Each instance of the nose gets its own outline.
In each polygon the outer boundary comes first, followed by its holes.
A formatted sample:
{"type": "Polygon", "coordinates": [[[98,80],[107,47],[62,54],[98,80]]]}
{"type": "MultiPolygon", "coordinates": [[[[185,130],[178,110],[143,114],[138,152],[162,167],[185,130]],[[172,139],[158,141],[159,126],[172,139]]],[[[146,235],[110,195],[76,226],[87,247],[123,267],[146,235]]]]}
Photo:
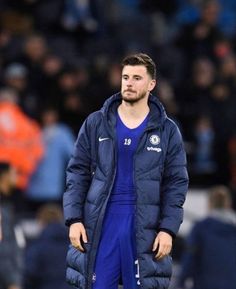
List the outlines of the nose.
{"type": "Polygon", "coordinates": [[[133,85],[133,83],[131,79],[127,80],[127,81],[126,85],[127,83],[127,87],[132,87],[133,85]]]}

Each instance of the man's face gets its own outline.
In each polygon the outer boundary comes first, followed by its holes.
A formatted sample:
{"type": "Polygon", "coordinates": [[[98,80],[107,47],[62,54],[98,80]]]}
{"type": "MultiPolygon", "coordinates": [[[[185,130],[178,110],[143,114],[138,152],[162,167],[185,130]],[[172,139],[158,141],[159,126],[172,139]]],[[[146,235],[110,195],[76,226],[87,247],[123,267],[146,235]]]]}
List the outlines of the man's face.
{"type": "Polygon", "coordinates": [[[144,98],[148,97],[150,91],[155,87],[156,82],[153,78],[152,80],[151,77],[148,73],[146,67],[142,65],[136,65],[134,66],[128,65],[123,67],[122,73],[121,92],[123,101],[131,103],[135,103],[139,101],[144,98]]]}

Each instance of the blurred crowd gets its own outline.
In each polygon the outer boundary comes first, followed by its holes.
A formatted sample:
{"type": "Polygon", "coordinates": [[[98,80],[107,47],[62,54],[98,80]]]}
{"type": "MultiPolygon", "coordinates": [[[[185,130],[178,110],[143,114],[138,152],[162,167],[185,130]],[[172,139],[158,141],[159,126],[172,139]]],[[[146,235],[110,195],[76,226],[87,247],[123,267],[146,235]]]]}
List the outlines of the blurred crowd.
{"type": "MultiPolygon", "coordinates": [[[[64,188],[65,168],[73,148],[74,140],[83,121],[88,114],[101,107],[105,99],[120,89],[120,61],[127,54],[141,51],[150,55],[157,63],[157,88],[153,92],[162,101],[169,116],[177,122],[183,134],[188,158],[188,168],[190,176],[190,188],[207,188],[217,184],[226,185],[233,200],[232,207],[236,208],[236,54],[236,2],[232,0],[168,0],[162,1],[144,0],[0,0],[0,162],[10,164],[16,171],[15,192],[11,197],[17,213],[17,219],[35,216],[35,212],[43,205],[52,203],[61,205],[61,199],[64,188]]],[[[59,284],[49,287],[40,287],[38,279],[45,276],[33,276],[38,288],[59,288],[59,284]]],[[[0,283],[0,289],[18,289],[18,287],[2,287],[0,283]]],[[[26,285],[28,289],[35,289],[36,285],[26,285]]],[[[33,262],[30,256],[27,262],[33,262]]]]}

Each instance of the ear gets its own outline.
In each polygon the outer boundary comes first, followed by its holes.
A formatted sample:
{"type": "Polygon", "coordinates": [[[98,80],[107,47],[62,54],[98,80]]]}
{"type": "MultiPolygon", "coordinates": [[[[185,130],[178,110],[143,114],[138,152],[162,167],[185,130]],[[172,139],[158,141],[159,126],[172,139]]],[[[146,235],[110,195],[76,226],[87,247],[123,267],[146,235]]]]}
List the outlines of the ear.
{"type": "Polygon", "coordinates": [[[148,90],[151,91],[155,88],[156,84],[156,80],[154,79],[152,79],[149,84],[149,86],[148,90]]]}

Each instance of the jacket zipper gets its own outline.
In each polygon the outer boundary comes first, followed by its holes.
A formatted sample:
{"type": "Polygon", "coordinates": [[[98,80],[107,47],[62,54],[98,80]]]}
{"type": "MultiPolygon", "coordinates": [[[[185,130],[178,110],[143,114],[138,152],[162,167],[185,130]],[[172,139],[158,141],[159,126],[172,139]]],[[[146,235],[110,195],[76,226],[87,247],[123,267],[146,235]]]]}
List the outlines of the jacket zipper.
{"type": "MultiPolygon", "coordinates": [[[[98,236],[96,243],[92,247],[96,248],[96,252],[91,255],[91,260],[88,267],[92,268],[88,275],[88,289],[92,288],[93,277],[94,271],[94,265],[98,246],[99,240],[100,242],[101,230],[101,225],[103,222],[104,217],[108,201],[110,197],[113,186],[115,179],[117,167],[117,153],[116,136],[115,138],[113,134],[112,139],[113,142],[115,142],[115,146],[113,143],[113,147],[115,148],[114,155],[114,171],[112,180],[109,188],[109,192],[107,197],[102,207],[101,212],[98,219],[96,228],[94,234],[94,236],[98,236]]],[[[134,169],[135,167],[135,161],[137,152],[140,146],[140,141],[139,142],[138,146],[134,155],[133,164],[133,178],[135,190],[136,197],[135,214],[135,232],[137,236],[137,212],[136,214],[137,208],[137,195],[135,171],[134,169]]],[[[144,131],[140,137],[140,140],[142,139],[145,134],[146,133],[154,129],[153,125],[152,127],[147,127],[144,131]]],[[[140,288],[143,288],[141,281],[140,283],[140,288]]],[[[137,255],[137,259],[139,263],[139,259],[137,255]]],[[[137,238],[135,235],[136,241],[137,244],[137,238]]],[[[91,248],[91,253],[93,250],[93,248],[91,248]]],[[[139,279],[140,281],[141,279],[141,275],[139,279]]]]}
{"type": "MultiPolygon", "coordinates": [[[[94,265],[97,251],[98,247],[98,244],[100,240],[101,234],[101,230],[104,217],[108,201],[110,197],[113,186],[115,179],[117,167],[117,153],[116,144],[112,146],[115,148],[114,157],[114,171],[111,183],[109,187],[109,192],[107,197],[102,207],[100,215],[99,215],[96,227],[94,234],[94,236],[98,236],[96,243],[94,243],[93,247],[96,248],[96,252],[91,255],[91,260],[89,265],[88,268],[90,267],[91,269],[88,275],[88,289],[91,289],[92,287],[93,278],[94,270],[94,265]]],[[[115,142],[114,138],[113,137],[112,141],[115,142]]],[[[93,252],[93,248],[91,248],[91,252],[93,252]]]]}

